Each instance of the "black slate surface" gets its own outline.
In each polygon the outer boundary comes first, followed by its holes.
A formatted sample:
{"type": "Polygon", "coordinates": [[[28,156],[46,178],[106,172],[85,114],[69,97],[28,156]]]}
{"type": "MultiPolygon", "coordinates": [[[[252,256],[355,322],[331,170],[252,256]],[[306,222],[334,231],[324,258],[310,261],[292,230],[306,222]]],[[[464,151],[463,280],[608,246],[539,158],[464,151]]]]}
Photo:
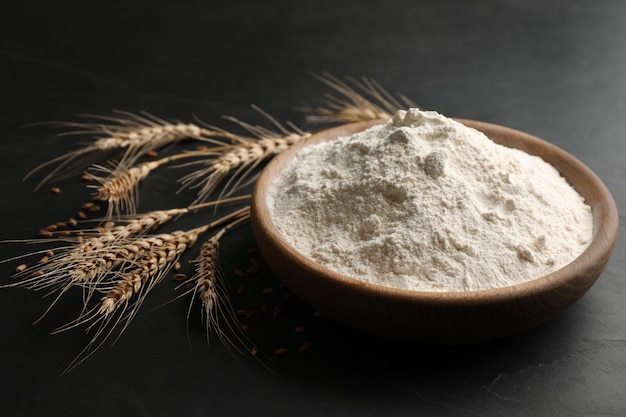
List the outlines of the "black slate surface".
{"type": "MultiPolygon", "coordinates": [[[[133,2],[5,1],[0,14],[0,231],[2,239],[32,238],[45,225],[72,217],[91,193],[76,177],[53,183],[63,192],[51,195],[48,185],[33,193],[36,181],[20,182],[29,169],[78,146],[79,138],[54,136],[57,132],[35,122],[74,119],[76,113],[110,114],[113,109],[150,112],[161,117],[193,121],[193,113],[206,122],[222,124],[223,113],[258,122],[250,103],[258,105],[276,117],[310,129],[300,110],[319,104],[327,90],[309,74],[327,71],[337,76],[372,77],[392,92],[401,91],[423,107],[451,116],[488,121],[529,132],[562,147],[592,168],[611,189],[620,211],[625,210],[626,137],[626,3],[619,1],[477,1],[266,2],[242,1],[133,2]]],[[[248,266],[253,237],[247,226],[225,239],[221,250],[225,274],[234,287],[246,285],[246,294],[232,297],[237,308],[259,309],[263,303],[284,305],[284,315],[259,314],[250,323],[250,336],[268,355],[264,366],[246,354],[233,354],[216,340],[207,345],[196,309],[187,323],[188,298],[162,305],[178,294],[168,279],[160,285],[116,344],[108,343],[72,372],[59,376],[89,339],[79,330],[51,336],[50,331],[76,317],[81,299],[70,296],[35,326],[30,326],[51,303],[42,294],[18,289],[0,289],[0,416],[109,416],[300,415],[353,416],[385,415],[482,416],[620,416],[626,414],[626,319],[624,272],[626,250],[620,237],[608,268],[586,296],[556,319],[533,331],[490,343],[440,347],[393,342],[363,335],[319,316],[286,293],[262,262],[260,274],[240,279],[231,271],[248,266]],[[266,286],[279,289],[273,296],[259,293],[266,286]],[[307,341],[312,348],[303,355],[296,350],[307,341]],[[288,347],[287,355],[272,355],[277,347],[288,347]],[[295,333],[294,327],[307,324],[309,332],[295,333]]],[[[175,197],[176,175],[163,169],[141,187],[141,208],[158,208],[180,204],[186,195],[175,197]]],[[[7,242],[0,246],[3,260],[27,252],[33,247],[7,242]]],[[[0,281],[6,284],[19,261],[0,263],[0,281]]],[[[181,219],[180,228],[194,224],[194,219],[181,219]]]]}

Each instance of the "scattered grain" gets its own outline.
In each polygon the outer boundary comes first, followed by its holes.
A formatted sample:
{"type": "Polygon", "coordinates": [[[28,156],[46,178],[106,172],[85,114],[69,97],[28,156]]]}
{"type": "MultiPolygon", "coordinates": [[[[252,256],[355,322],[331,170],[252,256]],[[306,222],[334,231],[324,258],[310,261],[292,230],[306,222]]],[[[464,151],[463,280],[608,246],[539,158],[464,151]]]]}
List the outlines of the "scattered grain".
{"type": "Polygon", "coordinates": [[[51,193],[55,194],[59,194],[61,192],[61,188],[57,187],[51,187],[50,189],[51,193]]]}
{"type": "Polygon", "coordinates": [[[279,356],[281,355],[285,355],[288,351],[288,349],[284,347],[279,347],[281,348],[277,348],[274,353],[279,356]]]}
{"type": "Polygon", "coordinates": [[[309,342],[305,342],[298,349],[300,353],[304,353],[311,349],[311,343],[309,342]]]}
{"type": "Polygon", "coordinates": [[[146,153],[146,155],[147,157],[154,158],[158,156],[158,152],[155,150],[151,150],[146,153]]]}
{"type": "Polygon", "coordinates": [[[27,265],[25,264],[20,264],[15,268],[15,272],[22,272],[27,269],[27,265]]]}
{"type": "Polygon", "coordinates": [[[77,222],[74,218],[70,218],[68,221],[68,222],[72,227],[76,227],[77,226],[77,222]]]}
{"type": "Polygon", "coordinates": [[[87,219],[87,215],[82,211],[80,211],[77,213],[77,217],[82,220],[83,220],[87,219]]]}
{"type": "Polygon", "coordinates": [[[297,326],[295,329],[296,332],[299,333],[303,333],[307,331],[308,330],[308,326],[303,325],[301,326],[297,326]]]}
{"type": "Polygon", "coordinates": [[[180,261],[177,261],[174,265],[174,270],[179,271],[181,269],[181,265],[180,261]]]}
{"type": "Polygon", "coordinates": [[[188,279],[187,275],[186,275],[183,273],[176,273],[175,275],[174,273],[173,279],[176,281],[184,281],[188,279]]]}
{"type": "Polygon", "coordinates": [[[39,231],[39,236],[44,237],[52,237],[52,232],[48,230],[44,229],[39,231]]]}
{"type": "Polygon", "coordinates": [[[82,209],[84,210],[88,210],[96,204],[92,202],[88,202],[84,204],[83,203],[82,209]]]}
{"type": "Polygon", "coordinates": [[[260,292],[265,295],[270,295],[275,294],[276,290],[274,288],[268,287],[266,288],[265,288],[260,292]]]}
{"type": "Polygon", "coordinates": [[[49,257],[47,256],[43,256],[39,261],[38,263],[40,264],[44,264],[48,262],[49,261],[49,257]]]}
{"type": "Polygon", "coordinates": [[[81,180],[84,182],[91,182],[93,179],[93,177],[87,174],[83,174],[81,177],[81,180]]]}
{"type": "Polygon", "coordinates": [[[253,345],[250,349],[250,353],[252,356],[256,356],[259,352],[258,347],[253,345]]]}
{"type": "Polygon", "coordinates": [[[97,212],[101,210],[101,207],[98,205],[93,205],[93,206],[89,208],[89,212],[93,213],[97,212]]]}
{"type": "Polygon", "coordinates": [[[281,316],[284,309],[284,306],[281,304],[276,304],[273,309],[273,313],[274,317],[278,317],[281,316]]]}
{"type": "Polygon", "coordinates": [[[245,287],[243,286],[239,286],[237,289],[237,294],[241,296],[242,295],[245,293],[245,287]]]}
{"type": "Polygon", "coordinates": [[[254,258],[250,258],[250,264],[247,270],[245,271],[249,274],[255,274],[259,272],[260,270],[260,264],[258,260],[254,258]]]}
{"type": "Polygon", "coordinates": [[[244,277],[245,275],[244,271],[240,269],[234,269],[233,271],[234,275],[238,276],[239,277],[244,277]]]}
{"type": "Polygon", "coordinates": [[[246,332],[248,332],[250,330],[250,326],[248,325],[249,324],[244,323],[240,324],[241,331],[242,330],[246,332]]]}
{"type": "Polygon", "coordinates": [[[31,277],[39,277],[43,275],[45,273],[41,270],[37,270],[39,271],[34,271],[31,275],[31,277]]]}

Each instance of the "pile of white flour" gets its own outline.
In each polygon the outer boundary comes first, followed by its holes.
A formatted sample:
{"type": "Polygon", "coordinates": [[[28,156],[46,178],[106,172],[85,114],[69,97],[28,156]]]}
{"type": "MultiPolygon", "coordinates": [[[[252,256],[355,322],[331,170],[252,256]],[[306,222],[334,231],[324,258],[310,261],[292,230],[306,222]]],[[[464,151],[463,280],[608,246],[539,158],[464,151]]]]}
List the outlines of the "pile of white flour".
{"type": "Polygon", "coordinates": [[[434,112],[400,111],[388,122],[357,134],[303,148],[272,183],[267,200],[272,219],[287,242],[308,257],[330,269],[366,282],[405,289],[431,291],[466,291],[502,287],[534,279],[559,268],[576,258],[588,245],[592,237],[592,213],[582,198],[553,167],[537,157],[495,144],[483,134],[434,112]]]}

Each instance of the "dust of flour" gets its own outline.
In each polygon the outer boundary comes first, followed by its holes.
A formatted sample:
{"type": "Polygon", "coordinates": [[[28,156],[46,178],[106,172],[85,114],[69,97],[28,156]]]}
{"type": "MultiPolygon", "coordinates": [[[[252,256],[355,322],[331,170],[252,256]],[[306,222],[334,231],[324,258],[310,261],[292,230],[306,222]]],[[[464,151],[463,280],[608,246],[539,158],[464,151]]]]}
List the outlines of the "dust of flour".
{"type": "Polygon", "coordinates": [[[404,289],[431,291],[466,291],[502,287],[534,279],[559,268],[576,258],[588,245],[592,236],[592,217],[590,208],[553,167],[537,157],[498,145],[479,132],[434,112],[412,109],[399,112],[387,123],[354,135],[303,148],[272,183],[267,200],[272,219],[288,243],[308,257],[330,269],[366,282],[404,289]]]}

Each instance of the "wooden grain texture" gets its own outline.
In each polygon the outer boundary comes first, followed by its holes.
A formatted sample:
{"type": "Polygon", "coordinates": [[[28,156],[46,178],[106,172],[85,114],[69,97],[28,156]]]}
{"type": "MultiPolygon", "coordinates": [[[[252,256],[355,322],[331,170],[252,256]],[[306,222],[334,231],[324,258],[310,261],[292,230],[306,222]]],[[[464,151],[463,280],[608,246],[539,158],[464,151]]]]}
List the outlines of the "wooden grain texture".
{"type": "Polygon", "coordinates": [[[617,236],[618,216],[616,205],[606,186],[588,167],[562,149],[531,135],[505,127],[471,120],[458,120],[464,124],[482,131],[495,142],[539,156],[554,166],[585,199],[592,209],[594,221],[594,235],[592,243],[576,260],[559,270],[538,279],[512,286],[492,290],[460,292],[429,292],[402,290],[365,283],[329,270],[313,262],[284,241],[273,224],[266,206],[266,196],[270,182],[301,147],[363,130],[381,121],[354,123],[323,131],[279,155],[264,169],[255,187],[252,202],[252,227],[262,254],[276,275],[299,297],[328,316],[360,330],[383,336],[418,341],[457,343],[492,339],[523,331],[547,321],[579,299],[596,281],[608,262],[617,236]]]}

